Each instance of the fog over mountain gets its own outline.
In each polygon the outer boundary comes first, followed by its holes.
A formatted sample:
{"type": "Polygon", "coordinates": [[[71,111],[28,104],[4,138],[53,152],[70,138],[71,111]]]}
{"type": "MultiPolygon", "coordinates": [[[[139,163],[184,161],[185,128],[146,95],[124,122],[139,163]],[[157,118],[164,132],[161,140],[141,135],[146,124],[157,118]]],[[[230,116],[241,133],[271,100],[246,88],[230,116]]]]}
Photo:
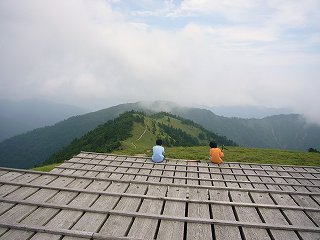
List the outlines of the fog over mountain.
{"type": "Polygon", "coordinates": [[[45,100],[29,99],[31,100],[18,101],[0,100],[0,142],[6,139],[31,130],[45,126],[49,126],[75,115],[83,114],[89,111],[85,109],[80,107],[79,107],[51,102],[45,100]]]}
{"type": "MultiPolygon", "coordinates": [[[[0,100],[0,142],[6,139],[34,129],[46,126],[50,126],[58,122],[73,116],[99,110],[100,109],[86,109],[80,106],[74,106],[37,99],[31,99],[27,100],[21,101],[0,100]]],[[[210,110],[217,115],[227,117],[234,117],[247,119],[250,118],[255,118],[260,119],[269,116],[281,114],[289,114],[293,112],[289,109],[281,108],[269,108],[261,106],[216,106],[212,107],[204,106],[197,106],[197,107],[210,110]]],[[[178,104],[167,101],[157,101],[153,102],[147,101],[142,101],[138,103],[144,108],[151,109],[155,111],[171,112],[172,108],[180,106],[178,104]]]]}
{"type": "Polygon", "coordinates": [[[306,117],[308,121],[320,124],[319,92],[320,86],[320,34],[319,30],[320,14],[320,0],[284,0],[262,1],[248,0],[234,1],[192,0],[168,1],[150,0],[146,1],[96,0],[27,0],[0,0],[0,98],[15,100],[35,98],[85,107],[94,110],[101,109],[127,102],[164,100],[171,101],[187,106],[195,105],[218,106],[264,106],[272,108],[289,108],[306,117]]]}
{"type": "Polygon", "coordinates": [[[211,107],[205,106],[199,106],[199,107],[207,109],[218,115],[226,117],[231,117],[244,118],[246,119],[251,118],[255,118],[259,119],[270,116],[282,114],[290,114],[294,113],[294,111],[290,109],[286,108],[275,108],[260,106],[215,106],[211,107]]]}

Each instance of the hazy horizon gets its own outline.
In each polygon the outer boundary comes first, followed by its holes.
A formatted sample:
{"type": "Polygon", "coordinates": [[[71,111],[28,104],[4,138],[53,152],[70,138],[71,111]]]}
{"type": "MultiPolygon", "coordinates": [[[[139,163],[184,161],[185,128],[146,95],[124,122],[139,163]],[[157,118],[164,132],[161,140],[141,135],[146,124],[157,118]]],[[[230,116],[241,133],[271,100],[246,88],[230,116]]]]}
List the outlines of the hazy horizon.
{"type": "Polygon", "coordinates": [[[21,1],[2,0],[0,4],[0,50],[0,94],[2,98],[12,100],[39,99],[92,109],[104,108],[127,102],[166,100],[186,106],[261,106],[273,109],[289,109],[304,116],[310,121],[320,124],[319,92],[320,86],[320,0],[279,0],[268,1],[246,0],[233,1],[227,0],[216,1],[174,0],[161,1],[151,0],[136,1],[130,0],[78,0],[62,1],[37,0],[21,1]]]}
{"type": "MultiPolygon", "coordinates": [[[[40,111],[45,111],[45,106],[56,107],[60,107],[65,112],[69,108],[78,113],[84,114],[101,110],[122,104],[133,103],[142,103],[142,105],[145,103],[147,107],[151,107],[148,105],[157,102],[162,103],[162,107],[159,111],[163,110],[166,111],[165,103],[172,104],[176,104],[182,107],[191,107],[205,109],[209,110],[216,114],[216,115],[228,117],[251,118],[263,118],[269,116],[281,114],[289,114],[294,113],[291,109],[285,108],[272,108],[264,106],[259,106],[247,105],[239,106],[235,105],[231,106],[225,106],[223,105],[219,106],[197,105],[186,105],[180,104],[170,101],[161,100],[149,101],[139,101],[118,103],[118,104],[107,106],[101,106],[94,108],[86,108],[82,106],[78,105],[73,105],[51,101],[44,99],[31,99],[17,100],[1,99],[0,97],[0,116],[4,116],[3,112],[15,112],[18,110],[22,110],[22,112],[31,112],[33,108],[37,105],[41,107],[40,111]],[[13,105],[17,107],[16,109],[8,109],[13,105]],[[5,109],[2,109],[6,103],[5,109]],[[32,109],[28,109],[29,106],[32,109]]],[[[170,111],[171,106],[168,106],[167,112],[171,112],[170,111]]],[[[49,108],[48,111],[52,111],[49,108]]]]}

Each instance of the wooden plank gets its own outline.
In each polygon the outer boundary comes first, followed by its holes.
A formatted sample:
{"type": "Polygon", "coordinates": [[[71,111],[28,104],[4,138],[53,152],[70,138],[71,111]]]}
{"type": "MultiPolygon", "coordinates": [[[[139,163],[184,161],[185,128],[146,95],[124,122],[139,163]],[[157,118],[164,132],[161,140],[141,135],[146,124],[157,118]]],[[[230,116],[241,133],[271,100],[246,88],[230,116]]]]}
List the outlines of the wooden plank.
{"type": "MultiPolygon", "coordinates": [[[[266,191],[270,193],[282,193],[291,194],[306,195],[319,196],[320,194],[320,193],[316,192],[294,192],[278,190],[266,190],[254,189],[250,189],[251,192],[266,192],[266,191]]],[[[147,184],[147,182],[145,181],[139,181],[133,180],[131,181],[119,179],[112,179],[112,181],[120,182],[124,183],[133,182],[139,184],[147,184]]],[[[188,187],[188,185],[182,184],[178,184],[172,183],[174,184],[162,183],[160,181],[159,185],[166,185],[184,187],[188,187]]],[[[230,190],[245,191],[247,191],[247,189],[243,189],[228,187],[222,187],[230,190]]],[[[93,180],[97,179],[100,180],[104,180],[100,178],[86,177],[78,177],[76,178],[82,179],[86,179],[93,180]]],[[[213,186],[201,186],[201,185],[196,188],[201,188],[208,189],[206,188],[214,189],[217,187],[213,186]]],[[[22,184],[24,183],[19,183],[11,185],[19,185],[28,186],[28,183],[22,184]]],[[[60,179],[61,176],[58,175],[60,179]]],[[[49,175],[51,174],[45,173],[49,175]]],[[[1,182],[3,183],[3,181],[0,181],[1,182]]]]}
{"type": "Polygon", "coordinates": [[[4,175],[4,174],[8,173],[8,171],[2,170],[0,170],[0,176],[4,175]]]}
{"type": "MultiPolygon", "coordinates": [[[[53,216],[60,210],[57,209],[43,208],[39,207],[41,208],[38,208],[20,222],[26,225],[42,225],[44,224],[53,216]]],[[[28,239],[35,233],[31,231],[27,231],[11,229],[5,233],[1,239],[20,239],[18,240],[28,239]]],[[[58,192],[58,191],[46,189],[41,189],[26,199],[33,201],[44,202],[58,192]]]]}
{"type": "MultiPolygon", "coordinates": [[[[174,178],[173,181],[176,184],[186,184],[186,179],[184,179],[174,178]]],[[[186,177],[186,172],[181,172],[175,171],[174,176],[179,177],[186,177]]],[[[186,166],[176,166],[176,170],[181,170],[186,171],[186,166]]]]}
{"type": "MultiPolygon", "coordinates": [[[[5,212],[4,213],[1,217],[1,220],[6,220],[10,222],[11,223],[17,222],[24,218],[34,211],[36,208],[35,206],[19,205],[18,205],[5,212]]],[[[40,198],[40,194],[43,193],[36,190],[38,189],[34,188],[23,187],[21,188],[20,188],[16,191],[11,194],[13,195],[7,195],[8,198],[23,199],[27,197],[30,198],[34,195],[37,195],[37,198],[40,198]]],[[[46,183],[46,179],[43,176],[36,178],[31,177],[31,175],[23,174],[19,174],[20,177],[13,179],[19,182],[20,182],[27,179],[32,180],[31,182],[36,182],[41,181],[46,183]]],[[[15,239],[15,237],[14,236],[18,233],[13,231],[9,231],[4,235],[10,239],[15,239]]],[[[22,232],[18,232],[21,236],[25,234],[24,232],[22,235],[22,232]]],[[[48,197],[51,196],[47,194],[43,195],[48,197]]],[[[52,179],[53,178],[49,177],[47,179],[52,180],[52,179]]],[[[3,232],[4,228],[0,230],[3,232]]],[[[8,205],[4,205],[9,206],[12,204],[8,205]]],[[[14,173],[13,175],[10,176],[14,176],[14,173]]],[[[57,177],[52,177],[55,178],[57,177]]]]}
{"type": "MultiPolygon", "coordinates": [[[[64,228],[66,229],[72,226],[82,214],[80,211],[66,210],[59,211],[58,209],[43,208],[39,208],[38,210],[32,218],[35,219],[39,218],[46,222],[45,226],[49,227],[58,228],[64,228]]],[[[71,200],[70,206],[87,206],[95,199],[92,199],[93,194],[82,193],[78,194],[74,192],[64,191],[59,191],[52,197],[45,202],[59,204],[68,204],[71,200]]],[[[47,185],[52,186],[67,186],[77,188],[83,188],[93,181],[92,180],[82,179],[77,179],[66,177],[59,177],[47,185]]],[[[46,239],[50,240],[59,239],[62,237],[59,235],[55,235],[44,233],[36,233],[31,239],[46,239]]]]}
{"type": "MultiPolygon", "coordinates": [[[[91,207],[91,208],[95,209],[110,210],[114,208],[118,202],[120,198],[120,196],[116,196],[100,195],[91,207]]],[[[120,183],[114,183],[114,182],[110,184],[110,185],[105,191],[117,193],[121,193],[125,192],[129,185],[130,184],[120,183]]]]}
{"type": "Polygon", "coordinates": [[[1,215],[1,222],[10,224],[11,223],[17,223],[19,222],[31,213],[36,210],[37,207],[36,206],[32,206],[20,204],[9,209],[1,215]]]}
{"type": "MultiPolygon", "coordinates": [[[[233,239],[242,239],[239,227],[231,226],[216,225],[214,226],[215,238],[216,240],[233,239]]],[[[233,211],[232,206],[221,205],[217,204],[210,204],[210,206],[212,214],[212,218],[214,219],[223,220],[236,221],[236,219],[233,211]]],[[[228,195],[229,195],[228,191],[224,190],[209,190],[209,195],[211,200],[229,202],[230,200],[228,195]]]]}
{"type": "MultiPolygon", "coordinates": [[[[289,175],[294,178],[292,179],[287,179],[288,183],[295,184],[301,184],[298,179],[293,179],[295,178],[299,178],[303,176],[297,173],[295,173],[296,170],[292,167],[286,166],[282,168],[287,171],[288,171],[289,175]]],[[[305,192],[309,192],[309,191],[306,187],[294,186],[293,188],[297,191],[305,192]]]]}
{"type": "Polygon", "coordinates": [[[71,183],[71,182],[75,180],[75,178],[67,177],[63,177],[61,176],[55,179],[47,185],[49,186],[53,186],[58,187],[62,186],[64,187],[71,183]]]}
{"type": "Polygon", "coordinates": [[[149,176],[148,178],[148,182],[160,182],[164,166],[163,164],[159,164],[155,163],[153,166],[153,168],[150,173],[151,174],[156,176],[149,176]]]}
{"type": "Polygon", "coordinates": [[[207,172],[205,173],[199,173],[199,177],[205,180],[200,180],[200,185],[205,186],[212,186],[212,183],[210,173],[209,173],[210,171],[208,167],[208,164],[206,163],[201,163],[201,162],[197,165],[199,165],[198,170],[202,172],[207,172]],[[207,180],[204,179],[209,179],[207,180]]]}
{"type": "MultiPolygon", "coordinates": [[[[291,173],[292,176],[298,178],[297,181],[299,184],[309,185],[313,185],[314,184],[310,181],[306,179],[300,179],[304,177],[301,173],[291,173]]],[[[300,186],[296,187],[295,185],[295,187],[298,191],[302,191],[304,190],[308,192],[309,191],[318,191],[319,193],[320,189],[319,191],[319,184],[318,186],[310,187],[302,187],[304,186],[298,187],[300,186]]],[[[301,168],[296,168],[299,169],[303,169],[301,168]]],[[[294,169],[296,169],[295,167],[294,169]]]]}
{"type": "MultiPolygon", "coordinates": [[[[274,166],[272,167],[275,171],[274,173],[282,177],[275,177],[273,178],[274,182],[279,183],[297,184],[297,182],[294,178],[292,182],[292,177],[287,171],[286,173],[283,167],[278,166],[274,166]]],[[[293,187],[288,185],[289,186],[281,185],[281,189],[285,191],[296,191],[293,187]]]]}
{"type": "Polygon", "coordinates": [[[139,169],[134,167],[139,167],[143,164],[139,163],[136,163],[124,162],[126,167],[127,166],[128,166],[128,170],[125,172],[130,173],[132,174],[127,174],[122,177],[121,179],[131,181],[129,180],[133,180],[136,176],[133,174],[138,173],[139,169]]]}
{"type": "MultiPolygon", "coordinates": [[[[254,207],[246,207],[236,206],[234,207],[237,219],[237,220],[245,222],[259,223],[263,223],[258,213],[254,207]]],[[[242,229],[246,240],[253,239],[261,240],[262,239],[270,239],[269,235],[265,229],[257,229],[253,228],[243,227],[242,229]]],[[[252,202],[249,196],[248,192],[231,191],[230,194],[231,199],[233,202],[237,202],[252,203],[252,202]]]]}
{"type": "MultiPolygon", "coordinates": [[[[132,163],[125,161],[123,162],[122,162],[120,166],[117,168],[117,172],[118,171],[123,173],[121,179],[132,180],[134,179],[134,175],[128,173],[131,173],[131,169],[132,163]]],[[[135,173],[138,171],[136,170],[133,172],[135,173]]]]}
{"type": "Polygon", "coordinates": [[[162,174],[162,176],[163,176],[165,177],[162,177],[160,181],[164,183],[173,183],[174,177],[174,171],[175,167],[171,165],[164,165],[164,170],[162,174]],[[173,178],[166,178],[165,176],[168,176],[173,178]],[[172,171],[169,171],[170,170],[172,171]]]}
{"type": "MultiPolygon", "coordinates": [[[[102,227],[99,232],[101,234],[107,234],[118,237],[119,236],[125,236],[127,233],[131,225],[132,219],[132,217],[121,216],[117,215],[110,215],[109,217],[102,227]]],[[[141,199],[139,198],[126,197],[122,197],[114,209],[117,210],[132,212],[130,211],[137,211],[138,208],[140,204],[141,199]]],[[[131,193],[143,194],[147,191],[147,186],[145,185],[131,184],[127,190],[126,192],[131,193]]]]}
{"type": "MultiPolygon", "coordinates": [[[[149,178],[146,176],[137,175],[134,179],[134,180],[141,181],[145,181],[149,178]]],[[[151,170],[145,169],[141,169],[137,172],[143,174],[148,174],[152,171],[151,170]]],[[[145,162],[142,166],[142,167],[146,165],[146,164],[145,162]]]]}
{"type": "MultiPolygon", "coordinates": [[[[258,210],[260,213],[263,219],[266,223],[280,225],[289,225],[289,224],[279,209],[268,209],[259,207],[258,210]]],[[[274,230],[270,230],[270,231],[272,235],[275,240],[279,239],[280,240],[282,239],[299,240],[299,238],[294,231],[274,230]]],[[[252,193],[251,195],[255,203],[266,204],[274,204],[273,200],[270,197],[267,193],[252,193]]]]}
{"type": "Polygon", "coordinates": [[[24,173],[26,174],[23,174],[13,180],[14,182],[18,182],[27,183],[32,181],[41,176],[41,174],[28,173],[24,173]]]}
{"type": "Polygon", "coordinates": [[[274,185],[275,181],[273,180],[275,179],[271,177],[273,176],[267,177],[268,173],[267,171],[263,170],[264,171],[259,171],[259,174],[267,175],[259,178],[265,183],[265,184],[268,189],[275,190],[282,190],[280,186],[278,185],[274,185]],[[268,183],[272,183],[273,184],[268,184],[268,183]]]}
{"type": "Polygon", "coordinates": [[[97,156],[95,158],[90,160],[89,163],[90,164],[99,165],[99,164],[101,161],[101,159],[98,159],[97,156]]]}
{"type": "MultiPolygon", "coordinates": [[[[180,240],[184,239],[184,223],[179,221],[174,221],[162,220],[160,223],[157,239],[160,240],[180,240]]],[[[185,217],[186,207],[186,202],[166,201],[164,207],[163,214],[168,216],[185,217]]],[[[172,187],[168,187],[167,197],[186,199],[187,195],[187,189],[185,188],[172,187]]]]}
{"type": "MultiPolygon", "coordinates": [[[[0,238],[0,240],[11,240],[15,239],[24,240],[30,239],[30,238],[33,234],[33,232],[20,230],[12,229],[3,234],[0,238]]],[[[0,235],[1,233],[1,228],[0,230],[0,235]]]]}
{"type": "MultiPolygon", "coordinates": [[[[65,169],[59,172],[60,173],[64,174],[69,175],[73,174],[76,170],[70,169],[65,169]]],[[[58,167],[65,168],[72,167],[73,165],[73,163],[66,162],[62,164],[58,167]]]]}
{"type": "MultiPolygon", "coordinates": [[[[208,168],[210,169],[210,173],[211,179],[223,180],[223,175],[222,177],[221,169],[219,168],[208,168]]],[[[221,181],[213,181],[212,184],[213,186],[220,187],[225,187],[226,185],[226,183],[221,181]]]]}
{"type": "MultiPolygon", "coordinates": [[[[44,225],[47,227],[59,229],[68,229],[74,225],[79,219],[82,215],[83,214],[81,211],[69,210],[62,210],[56,215],[46,224],[44,225]]],[[[89,206],[94,202],[97,197],[97,195],[82,193],[81,193],[70,202],[69,205],[75,207],[87,207],[89,206]]],[[[59,239],[62,237],[59,235],[55,235],[44,233],[37,233],[31,238],[34,239],[59,239]]]]}
{"type": "Polygon", "coordinates": [[[20,200],[24,199],[28,197],[40,189],[36,188],[30,187],[21,187],[5,196],[5,198],[11,199],[15,199],[20,200]]]}
{"type": "Polygon", "coordinates": [[[18,189],[19,189],[19,186],[4,184],[6,185],[1,185],[0,188],[0,197],[4,197],[12,192],[13,192],[18,189]]]}
{"type": "MultiPolygon", "coordinates": [[[[319,204],[312,198],[309,196],[293,195],[292,197],[299,206],[309,207],[320,208],[319,204]]],[[[320,226],[320,216],[319,212],[309,211],[305,211],[306,214],[311,218],[313,222],[319,226],[320,226]]]]}
{"type": "Polygon", "coordinates": [[[8,182],[13,180],[18,177],[24,174],[23,172],[11,171],[9,172],[8,172],[0,176],[0,180],[7,181],[8,181],[8,182]]]}
{"type": "Polygon", "coordinates": [[[103,170],[105,167],[105,166],[94,165],[89,171],[84,174],[84,176],[93,177],[95,177],[100,173],[96,171],[103,170]],[[95,171],[91,171],[91,170],[95,170],[95,171]]]}
{"type": "MultiPolygon", "coordinates": [[[[81,231],[94,232],[98,231],[98,230],[101,226],[101,225],[105,220],[107,216],[105,214],[91,213],[85,213],[81,218],[72,228],[72,230],[77,230],[81,231]]],[[[62,239],[67,240],[75,240],[80,238],[76,237],[67,236],[62,239]]]]}
{"type": "Polygon", "coordinates": [[[256,172],[254,170],[248,169],[243,169],[243,171],[247,176],[250,181],[254,182],[256,182],[252,184],[254,188],[259,189],[267,189],[266,185],[264,184],[263,183],[260,177],[256,176],[252,176],[252,175],[256,175],[256,172]],[[261,183],[261,184],[259,183],[260,181],[261,183]]]}
{"type": "MultiPolygon", "coordinates": [[[[232,169],[232,172],[236,175],[234,175],[236,180],[239,181],[250,181],[248,177],[247,176],[239,175],[236,174],[245,174],[241,168],[240,170],[240,164],[227,164],[231,167],[235,169],[232,169]]],[[[239,184],[241,188],[250,189],[254,188],[252,184],[250,183],[239,183],[239,184]]]]}
{"type": "MultiPolygon", "coordinates": [[[[285,209],[284,208],[283,213],[290,222],[292,225],[301,226],[307,226],[314,227],[315,225],[309,218],[306,214],[305,212],[298,210],[291,210],[285,209]]],[[[274,201],[278,204],[285,205],[283,204],[295,206],[297,205],[294,201],[289,195],[285,194],[273,194],[271,195],[274,201]]],[[[319,234],[317,233],[302,232],[298,232],[299,234],[304,240],[315,239],[319,238],[319,234]]]]}
{"type": "Polygon", "coordinates": [[[74,180],[68,184],[66,186],[69,188],[71,188],[84,189],[88,186],[94,181],[90,179],[83,179],[79,178],[74,180]]]}
{"type": "MultiPolygon", "coordinates": [[[[143,218],[139,217],[135,218],[133,223],[128,234],[128,236],[133,238],[150,239],[156,239],[156,234],[159,220],[155,219],[143,218]]],[[[158,214],[160,214],[162,209],[163,201],[161,200],[148,199],[144,199],[139,210],[139,213],[158,214]]],[[[151,185],[149,185],[148,190],[146,195],[156,196],[160,197],[164,197],[166,193],[167,187],[163,186],[151,185]]]]}
{"type": "Polygon", "coordinates": [[[58,174],[60,173],[65,169],[58,168],[57,167],[53,169],[49,172],[52,173],[58,174]]]}
{"type": "Polygon", "coordinates": [[[307,188],[311,191],[319,191],[320,181],[320,179],[317,179],[314,175],[312,170],[311,172],[309,168],[307,172],[308,173],[304,173],[300,174],[305,178],[308,178],[311,183],[317,187],[318,188],[312,188],[314,189],[307,188]]]}
{"type": "MultiPolygon", "coordinates": [[[[221,169],[223,179],[227,180],[231,180],[235,181],[236,179],[234,175],[225,175],[224,173],[232,174],[233,173],[231,169],[221,169]]],[[[235,182],[226,182],[226,186],[228,187],[239,188],[239,184],[235,182]]],[[[229,166],[228,163],[227,165],[229,166]]]]}
{"type": "MultiPolygon", "coordinates": [[[[212,236],[211,224],[195,223],[187,223],[187,226],[186,239],[212,239],[213,235],[212,236]]],[[[209,206],[208,204],[194,203],[189,203],[188,206],[188,217],[193,217],[197,218],[210,219],[210,215],[209,206]]],[[[190,199],[194,199],[207,200],[208,198],[208,193],[207,189],[199,189],[191,188],[190,190],[189,188],[189,193],[190,199]]]]}
{"type": "Polygon", "coordinates": [[[187,177],[188,177],[187,181],[187,185],[199,185],[199,180],[192,179],[194,178],[199,178],[198,173],[195,172],[199,169],[197,169],[197,163],[195,162],[188,162],[187,165],[187,169],[185,170],[189,171],[193,171],[191,172],[187,172],[187,177]]]}
{"type": "MultiPolygon", "coordinates": [[[[116,179],[122,179],[120,178],[124,175],[122,174],[121,173],[121,166],[119,169],[120,164],[122,164],[122,161],[117,162],[113,163],[114,166],[107,166],[105,169],[105,170],[114,172],[109,176],[109,178],[116,179]]],[[[117,160],[119,158],[118,156],[117,160]]]]}
{"type": "Polygon", "coordinates": [[[93,180],[87,187],[86,190],[103,191],[109,187],[111,183],[110,181],[93,180]]]}
{"type": "Polygon", "coordinates": [[[2,202],[0,202],[0,216],[5,212],[7,211],[14,206],[14,204],[2,202]]]}

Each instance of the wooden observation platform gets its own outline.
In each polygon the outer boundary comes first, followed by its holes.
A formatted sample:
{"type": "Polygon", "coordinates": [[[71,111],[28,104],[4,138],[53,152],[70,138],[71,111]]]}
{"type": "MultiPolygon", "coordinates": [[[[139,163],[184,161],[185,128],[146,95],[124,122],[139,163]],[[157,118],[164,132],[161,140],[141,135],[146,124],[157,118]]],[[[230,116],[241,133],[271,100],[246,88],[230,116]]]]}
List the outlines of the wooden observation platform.
{"type": "Polygon", "coordinates": [[[201,239],[229,240],[240,239],[244,240],[255,239],[278,239],[299,240],[320,239],[320,167],[285,166],[264,164],[226,163],[219,166],[211,163],[179,160],[171,160],[164,163],[156,164],[144,157],[121,156],[83,152],[53,170],[49,173],[5,168],[0,168],[0,239],[38,240],[105,239],[159,239],[168,240],[201,239]]]}

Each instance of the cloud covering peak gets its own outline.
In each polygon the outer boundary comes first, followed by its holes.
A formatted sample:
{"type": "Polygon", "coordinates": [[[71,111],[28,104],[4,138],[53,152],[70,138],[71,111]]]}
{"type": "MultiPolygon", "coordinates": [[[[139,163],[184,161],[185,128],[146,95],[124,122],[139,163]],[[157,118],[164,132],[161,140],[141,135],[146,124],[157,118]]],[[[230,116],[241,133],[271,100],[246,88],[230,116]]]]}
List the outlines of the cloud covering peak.
{"type": "Polygon", "coordinates": [[[94,108],[105,107],[124,102],[151,101],[158,99],[172,101],[186,105],[205,105],[209,106],[230,105],[260,105],[268,107],[290,108],[308,117],[311,121],[320,123],[319,97],[320,81],[320,3],[316,0],[258,1],[254,0],[228,1],[196,1],[192,0],[176,1],[136,1],[74,0],[66,1],[32,0],[28,1],[4,0],[0,2],[0,85],[1,98],[16,99],[37,98],[94,108]]]}

